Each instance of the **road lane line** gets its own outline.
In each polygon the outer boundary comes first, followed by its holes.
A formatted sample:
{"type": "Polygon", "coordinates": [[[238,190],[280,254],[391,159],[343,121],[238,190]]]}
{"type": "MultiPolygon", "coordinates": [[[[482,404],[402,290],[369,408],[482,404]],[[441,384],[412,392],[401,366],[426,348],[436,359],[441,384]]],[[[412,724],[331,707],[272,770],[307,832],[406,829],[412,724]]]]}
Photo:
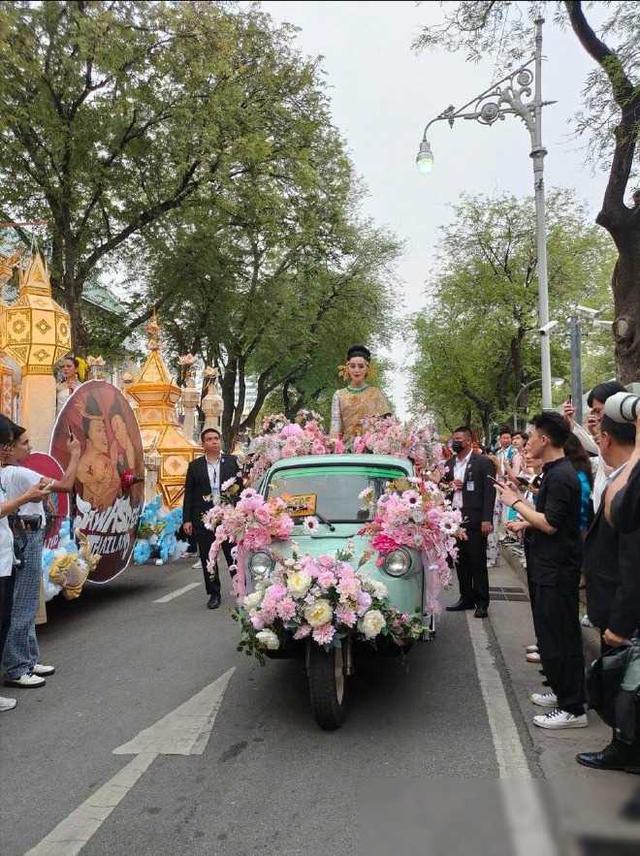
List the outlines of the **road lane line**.
{"type": "Polygon", "coordinates": [[[158,603],[162,604],[167,603],[182,595],[195,588],[202,584],[199,582],[195,582],[184,586],[172,592],[153,601],[153,603],[158,603]]]}
{"type": "Polygon", "coordinates": [[[52,831],[24,856],[77,856],[112,812],[135,785],[158,755],[200,755],[204,753],[225,693],[236,668],[232,667],[185,702],[164,716],[153,725],[141,731],[131,740],[113,750],[114,754],[132,754],[136,756],[56,826],[52,831]]]}
{"type": "Polygon", "coordinates": [[[497,760],[502,795],[506,816],[514,846],[514,856],[556,856],[557,850],[548,822],[546,812],[531,772],[509,704],[500,673],[490,650],[490,640],[482,620],[477,619],[467,610],[466,615],[481,690],[488,718],[497,760]]]}
{"type": "Polygon", "coordinates": [[[62,821],[42,840],[33,848],[27,852],[24,856],[76,856],[98,830],[102,824],[148,768],[158,754],[154,752],[137,754],[133,759],[62,821]]]}

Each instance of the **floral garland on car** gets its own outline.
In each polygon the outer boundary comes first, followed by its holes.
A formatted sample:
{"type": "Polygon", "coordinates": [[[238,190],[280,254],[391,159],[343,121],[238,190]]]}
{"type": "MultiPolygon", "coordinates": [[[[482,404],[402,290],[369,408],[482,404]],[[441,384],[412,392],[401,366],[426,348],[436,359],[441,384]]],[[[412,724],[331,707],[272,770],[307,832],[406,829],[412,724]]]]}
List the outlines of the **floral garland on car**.
{"type": "Polygon", "coordinates": [[[462,515],[443,496],[435,484],[419,478],[392,481],[376,503],[373,488],[368,488],[359,495],[364,508],[375,512],[374,518],[359,530],[359,534],[370,536],[373,549],[378,553],[377,565],[382,566],[385,557],[393,551],[404,547],[420,552],[425,572],[425,606],[429,612],[437,613],[441,611],[439,596],[442,589],[451,584],[451,562],[457,558],[457,539],[461,534],[462,515]]]}
{"type": "Polygon", "coordinates": [[[278,459],[314,455],[323,455],[344,452],[345,448],[341,441],[329,437],[316,419],[305,420],[303,425],[296,423],[281,423],[281,415],[266,418],[269,430],[253,439],[248,452],[252,459],[251,472],[251,482],[256,483],[278,459]]]}
{"type": "Polygon", "coordinates": [[[411,616],[400,612],[389,605],[387,590],[383,583],[371,579],[357,571],[350,562],[353,553],[348,550],[337,553],[335,557],[327,555],[316,557],[307,556],[279,559],[267,579],[257,581],[255,590],[244,597],[233,615],[242,628],[238,649],[264,662],[264,651],[279,650],[289,637],[298,640],[310,639],[327,650],[349,635],[371,643],[385,637],[402,647],[412,640],[420,640],[424,631],[420,615],[411,616]]]}

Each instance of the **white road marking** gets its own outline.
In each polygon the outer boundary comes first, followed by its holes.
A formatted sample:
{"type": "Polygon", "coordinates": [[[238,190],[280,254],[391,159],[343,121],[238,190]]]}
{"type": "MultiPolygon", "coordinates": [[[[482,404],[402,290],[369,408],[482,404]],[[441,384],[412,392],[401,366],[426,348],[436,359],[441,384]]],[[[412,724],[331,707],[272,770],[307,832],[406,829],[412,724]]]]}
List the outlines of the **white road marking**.
{"type": "Polygon", "coordinates": [[[516,856],[556,856],[557,849],[550,831],[544,807],[532,776],[516,725],[513,719],[500,674],[489,649],[490,642],[482,620],[476,619],[469,610],[466,615],[482,694],[492,735],[498,765],[502,796],[516,856]]]}
{"type": "Polygon", "coordinates": [[[185,755],[202,754],[206,747],[225,693],[234,671],[235,666],[150,727],[142,731],[130,741],[113,750],[114,754],[135,754],[133,759],[62,821],[40,842],[24,856],[76,856],[98,830],[114,809],[135,785],[157,756],[161,754],[185,755]]]}
{"type": "Polygon", "coordinates": [[[153,601],[153,603],[160,603],[162,604],[167,603],[180,596],[197,587],[202,584],[199,582],[195,582],[184,586],[172,592],[153,601]]]}

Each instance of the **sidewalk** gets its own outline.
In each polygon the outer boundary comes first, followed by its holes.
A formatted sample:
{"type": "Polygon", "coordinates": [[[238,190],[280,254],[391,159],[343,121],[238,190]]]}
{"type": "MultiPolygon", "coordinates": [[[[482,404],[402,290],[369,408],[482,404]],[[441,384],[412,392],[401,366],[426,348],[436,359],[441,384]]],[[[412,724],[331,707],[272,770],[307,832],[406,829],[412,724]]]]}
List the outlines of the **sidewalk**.
{"type": "MultiPolygon", "coordinates": [[[[525,662],[525,646],[535,641],[527,592],[526,575],[517,558],[507,561],[505,551],[497,566],[489,571],[492,600],[490,610],[490,627],[499,650],[495,652],[507,682],[514,717],[519,724],[525,750],[538,761],[538,767],[531,772],[544,780],[542,786],[565,843],[561,853],[619,855],[638,852],[635,848],[640,840],[640,820],[636,823],[626,821],[619,816],[620,809],[640,785],[640,777],[622,773],[590,770],[577,764],[574,757],[578,752],[602,749],[610,740],[611,731],[592,710],[588,713],[590,728],[550,732],[532,725],[533,716],[542,711],[529,701],[530,692],[544,690],[538,666],[525,662]],[[603,839],[604,849],[596,848],[592,842],[603,839]]],[[[585,643],[585,661],[590,662],[599,652],[599,634],[591,628],[583,628],[585,643]]]]}

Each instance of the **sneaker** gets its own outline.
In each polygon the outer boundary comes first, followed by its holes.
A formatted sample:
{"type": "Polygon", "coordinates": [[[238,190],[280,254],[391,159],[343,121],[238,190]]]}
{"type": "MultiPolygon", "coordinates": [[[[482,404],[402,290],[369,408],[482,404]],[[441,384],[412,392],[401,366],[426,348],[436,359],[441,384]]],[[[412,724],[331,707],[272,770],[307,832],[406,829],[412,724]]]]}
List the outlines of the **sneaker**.
{"type": "Polygon", "coordinates": [[[23,688],[35,688],[43,686],[47,683],[45,679],[34,674],[25,674],[16,679],[5,679],[4,684],[7,686],[23,688]]]}
{"type": "Polygon", "coordinates": [[[525,650],[527,654],[528,653],[538,653],[539,649],[537,644],[533,644],[526,646],[525,650]]]}
{"type": "Polygon", "coordinates": [[[552,692],[547,692],[545,693],[532,693],[530,696],[530,701],[534,704],[541,707],[557,708],[557,696],[552,692]]]}
{"type": "Polygon", "coordinates": [[[40,677],[44,677],[49,676],[54,674],[56,670],[54,666],[36,663],[32,669],[32,674],[40,677]]]}
{"type": "Polygon", "coordinates": [[[0,712],[4,712],[9,711],[15,708],[17,704],[17,700],[12,698],[4,697],[0,696],[0,712]]]}
{"type": "Polygon", "coordinates": [[[197,569],[201,569],[202,567],[201,561],[199,560],[192,565],[192,569],[196,570],[197,569]]]}
{"type": "Polygon", "coordinates": [[[198,554],[195,552],[188,551],[188,552],[183,553],[183,558],[189,559],[190,558],[195,558],[198,554]]]}
{"type": "Polygon", "coordinates": [[[561,709],[555,708],[547,713],[535,716],[532,721],[536,726],[551,730],[588,727],[588,722],[586,714],[575,715],[561,709]]]}
{"type": "Polygon", "coordinates": [[[538,664],[542,661],[540,655],[537,651],[535,652],[530,652],[526,654],[526,662],[534,664],[538,664]]]}

